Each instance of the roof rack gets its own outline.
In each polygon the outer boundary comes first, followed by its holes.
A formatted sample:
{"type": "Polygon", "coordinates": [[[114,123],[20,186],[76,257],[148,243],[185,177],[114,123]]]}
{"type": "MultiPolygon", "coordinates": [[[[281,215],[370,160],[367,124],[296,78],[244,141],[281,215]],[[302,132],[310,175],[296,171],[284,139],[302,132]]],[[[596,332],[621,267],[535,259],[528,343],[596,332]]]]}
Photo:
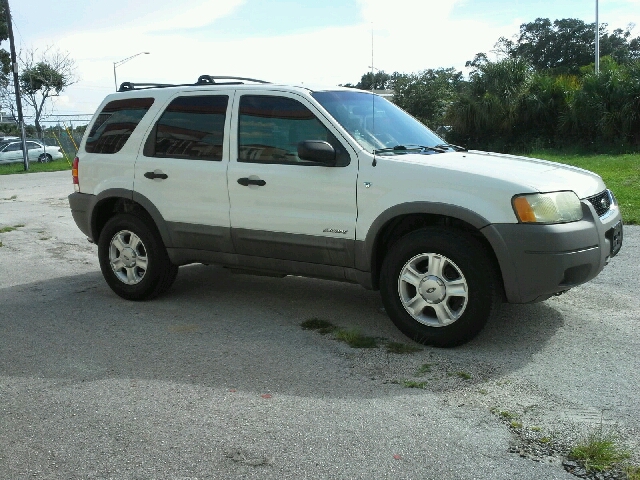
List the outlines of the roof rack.
{"type": "Polygon", "coordinates": [[[183,86],[203,86],[219,84],[231,85],[236,84],[244,84],[244,82],[250,82],[264,84],[271,83],[266,81],[251,78],[230,76],[220,76],[202,75],[198,77],[197,83],[191,84],[171,84],[149,83],[144,83],[122,82],[117,92],[122,92],[136,90],[141,90],[155,88],[163,88],[183,86]],[[217,82],[215,80],[230,80],[232,81],[217,82]]]}

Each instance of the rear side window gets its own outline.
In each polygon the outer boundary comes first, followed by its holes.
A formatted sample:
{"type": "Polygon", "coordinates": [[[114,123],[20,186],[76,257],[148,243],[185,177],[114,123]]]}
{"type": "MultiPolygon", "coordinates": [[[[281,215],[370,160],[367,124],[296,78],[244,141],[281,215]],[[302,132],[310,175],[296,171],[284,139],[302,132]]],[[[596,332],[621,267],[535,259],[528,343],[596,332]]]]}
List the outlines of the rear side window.
{"type": "Polygon", "coordinates": [[[178,97],[171,102],[156,124],[145,144],[144,156],[185,159],[222,161],[224,129],[228,100],[229,96],[221,95],[204,95],[202,96],[186,96],[178,97]]]}
{"type": "Polygon", "coordinates": [[[94,153],[113,154],[120,151],[136,127],[154,102],[154,98],[130,98],[132,99],[116,100],[108,103],[99,114],[90,132],[85,145],[85,150],[89,153],[94,153]]]}

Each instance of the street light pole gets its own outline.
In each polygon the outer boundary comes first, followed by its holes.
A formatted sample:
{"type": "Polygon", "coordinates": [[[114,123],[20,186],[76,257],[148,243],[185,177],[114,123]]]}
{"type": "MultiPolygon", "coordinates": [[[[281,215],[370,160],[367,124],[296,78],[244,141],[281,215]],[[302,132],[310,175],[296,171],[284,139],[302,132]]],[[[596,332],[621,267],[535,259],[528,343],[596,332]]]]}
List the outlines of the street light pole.
{"type": "Polygon", "coordinates": [[[596,0],[596,15],[595,38],[595,73],[599,75],[600,51],[599,28],[599,15],[598,0],[596,0]]]}
{"type": "Polygon", "coordinates": [[[116,74],[116,68],[136,57],[143,54],[150,54],[150,52],[141,52],[136,54],[119,61],[113,63],[114,82],[116,91],[118,91],[117,77],[116,74]]]}
{"type": "Polygon", "coordinates": [[[13,31],[11,14],[10,11],[9,0],[4,0],[5,14],[7,22],[7,26],[10,43],[10,50],[11,68],[13,75],[16,100],[16,104],[18,116],[18,121],[21,133],[21,137],[23,158],[23,166],[25,171],[29,170],[28,152],[27,148],[22,107],[18,70],[18,65],[16,55],[13,31]]]}

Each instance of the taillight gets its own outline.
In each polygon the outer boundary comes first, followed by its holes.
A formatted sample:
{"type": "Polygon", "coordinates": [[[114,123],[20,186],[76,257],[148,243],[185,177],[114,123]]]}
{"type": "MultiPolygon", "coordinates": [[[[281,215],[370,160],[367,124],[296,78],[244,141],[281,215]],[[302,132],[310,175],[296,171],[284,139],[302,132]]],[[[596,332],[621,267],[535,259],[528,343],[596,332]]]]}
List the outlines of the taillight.
{"type": "Polygon", "coordinates": [[[72,176],[74,188],[74,191],[78,192],[80,191],[79,187],[78,168],[79,162],[79,158],[75,157],[72,164],[72,176]]]}

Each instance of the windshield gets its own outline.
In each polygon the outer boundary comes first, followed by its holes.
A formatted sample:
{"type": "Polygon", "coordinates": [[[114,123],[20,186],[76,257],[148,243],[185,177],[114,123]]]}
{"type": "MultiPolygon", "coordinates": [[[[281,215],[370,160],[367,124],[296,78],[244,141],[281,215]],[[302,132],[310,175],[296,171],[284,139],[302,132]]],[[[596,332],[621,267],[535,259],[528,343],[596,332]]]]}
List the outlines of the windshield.
{"type": "Polygon", "coordinates": [[[354,91],[322,91],[311,94],[359,144],[366,150],[372,153],[396,154],[418,149],[425,153],[434,153],[446,151],[445,142],[418,121],[398,107],[380,96],[364,92],[354,91]]]}

